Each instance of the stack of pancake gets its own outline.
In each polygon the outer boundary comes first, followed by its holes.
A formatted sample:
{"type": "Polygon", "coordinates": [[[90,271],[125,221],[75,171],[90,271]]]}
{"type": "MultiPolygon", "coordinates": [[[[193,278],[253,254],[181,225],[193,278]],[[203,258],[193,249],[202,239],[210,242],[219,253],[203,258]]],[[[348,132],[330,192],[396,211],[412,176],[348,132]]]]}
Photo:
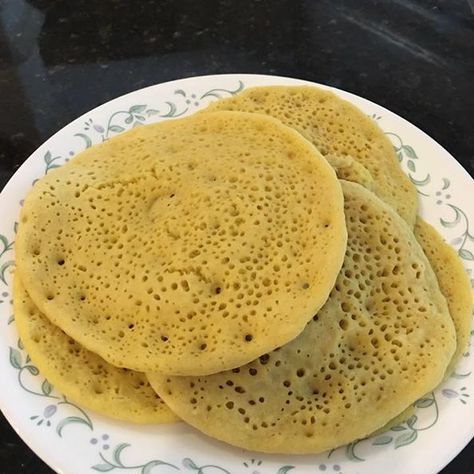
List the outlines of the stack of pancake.
{"type": "Polygon", "coordinates": [[[472,305],[471,287],[458,256],[430,226],[417,217],[417,192],[400,168],[391,145],[377,125],[356,108],[330,92],[313,87],[259,87],[211,104],[208,108],[189,117],[136,128],[86,150],[36,183],[23,203],[16,243],[17,267],[14,284],[14,311],[19,334],[32,360],[48,380],[73,401],[111,417],[139,423],[158,423],[182,420],[210,436],[250,450],[283,453],[316,453],[365,437],[401,415],[419,398],[436,387],[451,372],[467,343],[472,305]]]}

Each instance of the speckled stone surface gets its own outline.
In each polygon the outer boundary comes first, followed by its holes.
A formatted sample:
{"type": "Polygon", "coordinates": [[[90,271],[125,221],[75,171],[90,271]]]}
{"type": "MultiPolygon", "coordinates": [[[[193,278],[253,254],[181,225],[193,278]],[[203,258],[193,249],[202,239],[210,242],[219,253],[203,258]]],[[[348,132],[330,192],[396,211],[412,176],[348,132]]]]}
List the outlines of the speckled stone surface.
{"type": "MultiPolygon", "coordinates": [[[[49,0],[0,0],[0,189],[22,162],[47,138],[82,113],[117,96],[148,85],[188,76],[235,72],[261,73],[297,77],[339,87],[383,105],[421,128],[446,148],[473,175],[474,169],[474,1],[458,0],[363,0],[261,0],[222,1],[216,0],[135,1],[113,0],[68,2],[49,0]]],[[[2,417],[0,423],[0,473],[52,473],[24,444],[2,417]]],[[[442,473],[474,474],[474,446],[473,441],[442,473]]]]}

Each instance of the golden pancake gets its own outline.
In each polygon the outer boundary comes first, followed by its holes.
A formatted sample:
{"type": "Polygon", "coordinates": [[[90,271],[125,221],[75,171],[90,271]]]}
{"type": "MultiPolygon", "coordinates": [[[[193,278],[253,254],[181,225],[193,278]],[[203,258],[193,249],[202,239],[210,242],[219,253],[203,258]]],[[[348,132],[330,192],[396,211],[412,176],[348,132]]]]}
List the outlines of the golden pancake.
{"type": "Polygon", "coordinates": [[[340,178],[360,183],[360,169],[354,167],[349,170],[341,160],[341,156],[352,158],[366,169],[373,178],[372,191],[390,205],[413,227],[415,221],[418,204],[416,190],[400,167],[392,145],[378,126],[356,107],[331,92],[313,86],[267,86],[247,89],[233,97],[219,100],[210,104],[204,112],[213,112],[217,110],[232,110],[262,113],[275,117],[283,123],[295,129],[313,143],[335,168],[340,178]]]}
{"type": "Polygon", "coordinates": [[[144,374],[114,367],[95,354],[85,349],[48,320],[32,302],[19,278],[15,274],[14,285],[14,310],[16,325],[25,348],[35,365],[46,379],[71,400],[85,407],[114,418],[137,423],[163,423],[179,420],[151,388],[144,374]]]}
{"type": "Polygon", "coordinates": [[[447,371],[447,376],[451,373],[465,350],[469,339],[473,309],[473,295],[470,282],[461,260],[453,248],[445,242],[440,234],[430,225],[418,216],[414,230],[415,236],[423,249],[435,273],[442,293],[446,298],[451,316],[453,320],[457,338],[457,347],[447,371]]]}
{"type": "Polygon", "coordinates": [[[296,337],[327,299],[343,261],[347,239],[341,186],[332,168],[313,146],[295,131],[264,115],[235,112],[216,112],[140,127],[89,149],[38,181],[25,199],[16,240],[17,269],[29,295],[42,312],[73,339],[115,366],[141,371],[157,371],[179,375],[212,373],[242,365],[296,337]]]}
{"type": "Polygon", "coordinates": [[[455,350],[455,332],[445,299],[441,293],[435,276],[410,227],[385,203],[358,184],[343,182],[348,241],[344,264],[328,301],[296,339],[242,367],[210,376],[192,377],[176,377],[157,374],[147,374],[151,384],[175,413],[187,422],[208,435],[245,449],[281,453],[314,453],[337,447],[368,435],[387,424],[416,400],[439,384],[455,350]]]}
{"type": "Polygon", "coordinates": [[[350,156],[346,155],[332,155],[326,155],[326,158],[331,165],[335,170],[339,179],[340,179],[357,183],[363,186],[367,189],[373,191],[374,187],[374,179],[367,169],[350,156]]]}

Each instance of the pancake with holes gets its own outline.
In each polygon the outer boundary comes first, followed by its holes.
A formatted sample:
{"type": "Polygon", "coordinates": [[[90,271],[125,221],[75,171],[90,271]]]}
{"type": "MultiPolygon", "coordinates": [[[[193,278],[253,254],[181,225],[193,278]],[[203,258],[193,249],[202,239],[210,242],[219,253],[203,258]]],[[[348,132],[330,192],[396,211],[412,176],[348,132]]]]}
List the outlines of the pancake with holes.
{"type": "MultiPolygon", "coordinates": [[[[440,234],[433,227],[418,216],[415,224],[414,233],[416,238],[428,259],[438,281],[441,293],[445,296],[456,333],[456,348],[445,374],[445,379],[451,375],[468,344],[473,306],[473,300],[470,282],[461,260],[453,248],[445,242],[440,234]]],[[[405,421],[415,412],[413,406],[402,413],[380,431],[384,431],[405,421]]]]}
{"type": "Polygon", "coordinates": [[[328,301],[295,340],[243,367],[205,377],[175,377],[157,374],[146,374],[152,386],[178,416],[208,435],[245,449],[279,453],[314,453],[334,448],[364,437],[385,425],[420,397],[438,385],[455,350],[455,332],[445,299],[440,292],[436,278],[410,227],[392,209],[373,194],[358,184],[343,182],[348,241],[344,263],[328,301]]]}
{"type": "Polygon", "coordinates": [[[347,240],[341,185],[329,164],[305,138],[274,119],[262,115],[219,111],[137,128],[89,149],[37,182],[24,202],[16,242],[17,270],[32,300],[47,317],[80,344],[116,366],[141,371],[159,371],[178,375],[207,374],[239,366],[295,338],[327,299],[342,264],[347,240]]]}
{"type": "Polygon", "coordinates": [[[451,316],[455,327],[457,340],[457,348],[446,374],[451,374],[467,346],[470,334],[471,321],[473,310],[473,295],[469,278],[460,258],[454,249],[444,241],[441,235],[430,225],[418,217],[416,222],[414,234],[424,251],[435,273],[442,293],[446,298],[451,316]]]}
{"type": "Polygon", "coordinates": [[[210,104],[204,113],[219,110],[233,110],[262,113],[276,118],[299,132],[314,144],[336,170],[339,178],[363,184],[361,177],[365,179],[373,178],[371,190],[392,207],[413,227],[418,207],[416,189],[401,169],[391,143],[380,128],[358,108],[331,92],[316,87],[306,86],[266,86],[250,88],[232,97],[219,100],[210,104]],[[360,168],[355,166],[349,167],[343,157],[351,158],[368,171],[370,177],[364,177],[360,168]]]}
{"type": "Polygon", "coordinates": [[[179,420],[152,389],[144,374],[115,367],[105,361],[95,354],[85,349],[48,320],[38,309],[29,297],[19,278],[15,274],[14,285],[14,309],[15,321],[21,339],[33,363],[47,380],[69,399],[85,407],[107,416],[136,423],[164,423],[179,420]]]}
{"type": "Polygon", "coordinates": [[[363,186],[367,189],[373,191],[375,186],[374,179],[367,169],[350,156],[346,155],[333,154],[329,154],[325,157],[335,170],[339,179],[354,182],[363,186]]]}

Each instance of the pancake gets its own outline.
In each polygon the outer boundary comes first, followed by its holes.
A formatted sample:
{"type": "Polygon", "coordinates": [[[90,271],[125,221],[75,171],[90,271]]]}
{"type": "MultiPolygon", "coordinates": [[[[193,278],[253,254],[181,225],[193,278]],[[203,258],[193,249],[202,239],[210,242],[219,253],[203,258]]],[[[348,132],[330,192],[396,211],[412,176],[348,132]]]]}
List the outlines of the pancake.
{"type": "Polygon", "coordinates": [[[473,296],[470,281],[461,260],[454,249],[444,241],[441,235],[430,225],[418,216],[414,232],[417,239],[424,251],[437,277],[441,292],[446,298],[451,316],[453,320],[457,339],[457,347],[447,371],[447,375],[451,374],[467,346],[469,340],[473,309],[473,296]]]}
{"type": "Polygon", "coordinates": [[[208,374],[240,366],[296,337],[327,299],[343,261],[347,237],[345,225],[342,190],[335,173],[316,148],[295,131],[264,115],[233,112],[216,112],[140,127],[89,149],[38,181],[25,199],[16,240],[17,269],[30,297],[44,314],[72,338],[113,365],[140,371],[157,371],[179,375],[208,374]]]}
{"type": "Polygon", "coordinates": [[[16,325],[25,348],[34,364],[45,378],[69,399],[85,407],[96,411],[101,414],[122,420],[137,423],[164,423],[179,420],[151,388],[144,374],[114,367],[95,354],[85,349],[48,320],[32,302],[19,278],[15,274],[14,283],[14,310],[16,325]]]}
{"type": "Polygon", "coordinates": [[[240,368],[205,377],[174,377],[155,373],[147,375],[152,386],[178,416],[204,433],[244,449],[280,453],[314,453],[334,448],[367,436],[388,423],[418,399],[440,383],[455,350],[455,332],[445,299],[441,293],[435,276],[410,227],[392,209],[373,194],[358,184],[343,182],[348,241],[344,263],[328,301],[296,339],[240,368]]]}
{"type": "MultiPolygon", "coordinates": [[[[418,215],[415,226],[414,234],[430,263],[438,281],[441,293],[445,296],[455,329],[457,342],[456,349],[445,373],[445,379],[454,371],[456,365],[466,348],[470,334],[471,319],[473,307],[471,286],[469,279],[460,259],[452,247],[447,244],[439,233],[418,215]]],[[[412,405],[379,431],[381,433],[407,420],[415,411],[412,405]]]]}
{"type": "Polygon", "coordinates": [[[416,190],[400,167],[391,143],[377,125],[356,107],[331,92],[309,86],[267,86],[247,89],[233,97],[219,100],[210,104],[204,113],[219,110],[232,110],[262,113],[275,117],[283,123],[295,129],[313,143],[335,168],[340,178],[360,183],[360,169],[344,169],[340,156],[348,156],[364,167],[373,178],[373,192],[392,207],[412,226],[415,222],[418,204],[416,190]]]}
{"type": "Polygon", "coordinates": [[[367,189],[373,191],[375,186],[373,177],[364,166],[363,166],[350,156],[346,155],[341,155],[327,154],[325,157],[331,165],[334,168],[339,179],[357,183],[363,186],[367,189]]]}

